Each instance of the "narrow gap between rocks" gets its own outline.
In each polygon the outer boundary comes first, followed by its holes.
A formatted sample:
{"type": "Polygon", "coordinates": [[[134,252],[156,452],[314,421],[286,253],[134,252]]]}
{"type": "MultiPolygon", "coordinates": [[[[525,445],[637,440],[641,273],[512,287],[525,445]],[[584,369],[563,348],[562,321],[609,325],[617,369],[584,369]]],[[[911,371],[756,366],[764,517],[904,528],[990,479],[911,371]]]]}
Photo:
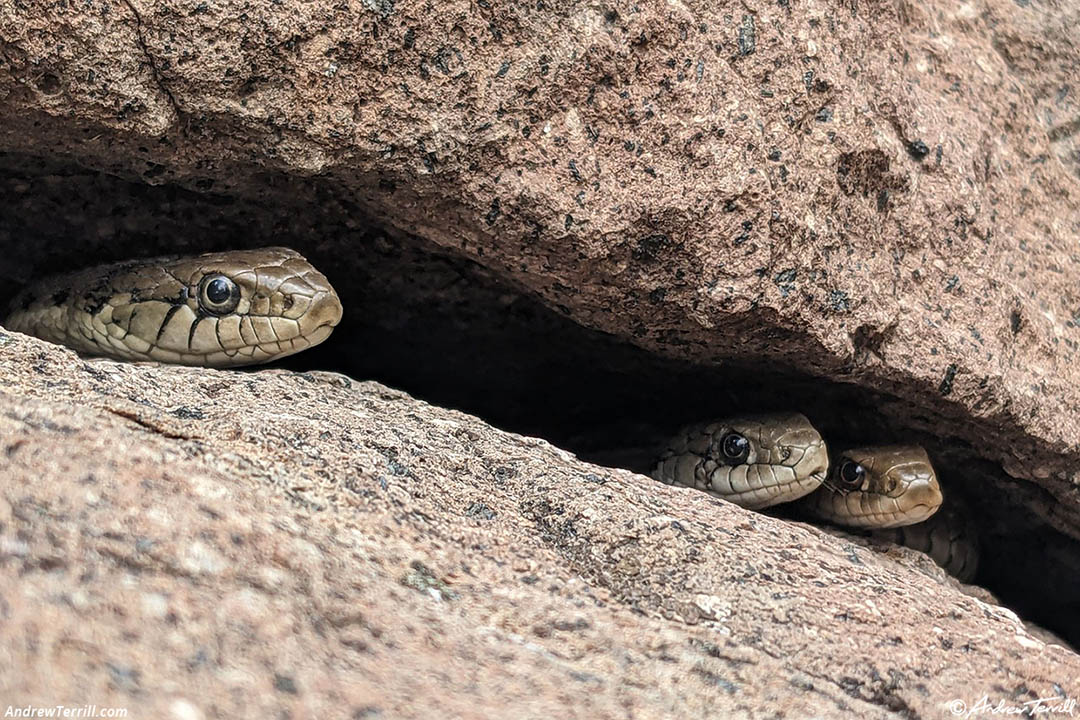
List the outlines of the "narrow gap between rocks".
{"type": "Polygon", "coordinates": [[[879,407],[900,401],[851,385],[824,381],[766,365],[732,364],[703,367],[662,358],[607,335],[584,328],[499,281],[489,271],[470,262],[435,253],[421,241],[369,228],[360,209],[319,183],[268,177],[255,196],[242,199],[129,181],[42,158],[0,155],[0,248],[6,260],[0,270],[0,305],[4,305],[29,277],[137,255],[198,252],[236,247],[288,245],[307,255],[335,283],[345,307],[345,319],[328,342],[278,365],[297,370],[330,370],[391,385],[434,404],[461,409],[505,430],[538,436],[591,462],[647,473],[657,448],[684,423],[749,412],[795,409],[807,414],[832,444],[921,442],[931,454],[947,493],[959,493],[977,515],[984,560],[977,581],[1023,615],[1080,646],[1080,543],[1050,528],[1028,507],[1041,499],[1041,489],[1014,481],[972,448],[910,429],[927,423],[888,421],[879,407]]]}

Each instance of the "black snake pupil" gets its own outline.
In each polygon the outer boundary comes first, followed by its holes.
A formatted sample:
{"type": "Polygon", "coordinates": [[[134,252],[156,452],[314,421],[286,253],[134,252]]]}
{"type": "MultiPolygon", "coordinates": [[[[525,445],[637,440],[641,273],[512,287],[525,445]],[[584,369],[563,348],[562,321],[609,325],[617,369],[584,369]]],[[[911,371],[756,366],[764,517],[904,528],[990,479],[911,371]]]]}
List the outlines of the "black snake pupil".
{"type": "Polygon", "coordinates": [[[201,311],[206,314],[222,316],[233,311],[238,305],[241,293],[236,283],[227,276],[219,274],[205,275],[200,283],[198,299],[201,311]]]}
{"type": "Polygon", "coordinates": [[[209,301],[214,304],[221,304],[227,301],[231,295],[231,289],[229,281],[222,277],[218,277],[210,281],[206,288],[206,296],[209,301]]]}
{"type": "Polygon", "coordinates": [[[748,440],[740,434],[736,433],[730,433],[723,438],[722,445],[722,451],[727,458],[735,460],[739,460],[743,458],[747,455],[749,446],[748,440]]]}
{"type": "Polygon", "coordinates": [[[852,486],[860,484],[865,471],[863,467],[857,463],[847,459],[841,466],[840,471],[840,479],[845,485],[852,486]]]}

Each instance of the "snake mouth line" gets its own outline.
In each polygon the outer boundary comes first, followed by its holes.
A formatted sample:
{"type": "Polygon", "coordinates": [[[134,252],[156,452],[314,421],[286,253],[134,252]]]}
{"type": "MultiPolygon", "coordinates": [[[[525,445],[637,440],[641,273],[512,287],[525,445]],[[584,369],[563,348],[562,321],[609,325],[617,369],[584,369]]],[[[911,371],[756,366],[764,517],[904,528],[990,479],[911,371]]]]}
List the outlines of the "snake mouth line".
{"type": "Polygon", "coordinates": [[[871,512],[856,514],[851,514],[841,517],[830,517],[829,520],[846,526],[870,529],[891,529],[911,525],[922,522],[934,515],[939,507],[934,505],[918,504],[908,509],[900,511],[890,511],[877,513],[871,512]]]}
{"type": "Polygon", "coordinates": [[[885,529],[910,525],[925,521],[936,513],[940,506],[934,505],[920,504],[914,506],[908,510],[904,517],[893,523],[883,524],[877,527],[885,529]]]}
{"type": "Polygon", "coordinates": [[[796,486],[806,489],[797,496],[791,499],[797,499],[817,489],[825,480],[827,476],[827,470],[811,473],[802,479],[797,479],[783,486],[785,488],[790,488],[796,486]]]}
{"type": "Polygon", "coordinates": [[[827,477],[828,472],[827,468],[824,470],[812,473],[803,481],[797,484],[804,485],[807,489],[792,499],[798,499],[813,492],[820,487],[827,477]]]}
{"type": "Polygon", "coordinates": [[[735,495],[709,492],[748,509],[757,510],[777,504],[797,500],[811,493],[819,487],[827,475],[827,471],[820,471],[780,484],[773,484],[767,487],[749,489],[735,495]]]}

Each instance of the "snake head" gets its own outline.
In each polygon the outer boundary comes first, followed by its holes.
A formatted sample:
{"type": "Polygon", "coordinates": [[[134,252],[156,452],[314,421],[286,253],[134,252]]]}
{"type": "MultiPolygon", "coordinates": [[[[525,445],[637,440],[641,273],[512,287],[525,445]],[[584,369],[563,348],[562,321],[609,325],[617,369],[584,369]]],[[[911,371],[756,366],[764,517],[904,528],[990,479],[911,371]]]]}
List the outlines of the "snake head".
{"type": "Polygon", "coordinates": [[[661,456],[652,474],[654,478],[668,484],[692,487],[703,490],[750,509],[757,509],[800,498],[816,489],[824,480],[828,467],[828,453],[823,438],[804,415],[796,413],[785,413],[730,418],[685,428],[674,438],[661,456]]]}
{"type": "Polygon", "coordinates": [[[876,446],[850,449],[838,454],[831,470],[822,486],[803,501],[803,507],[814,516],[839,525],[863,528],[893,528],[922,522],[934,514],[943,502],[943,496],[933,467],[925,450],[918,446],[876,446]]]}
{"type": "Polygon", "coordinates": [[[161,260],[140,269],[142,274],[129,273],[124,285],[133,291],[112,298],[111,321],[125,331],[124,340],[148,343],[147,355],[156,360],[197,365],[230,366],[265,362],[292,354],[326,340],[342,317],[342,306],[330,283],[299,254],[287,248],[276,247],[161,260]]]}
{"type": "Polygon", "coordinates": [[[342,304],[328,281],[299,254],[287,248],[274,247],[185,257],[160,257],[113,263],[46,280],[24,292],[5,324],[10,328],[63,344],[89,355],[101,355],[123,360],[153,360],[180,364],[222,367],[262,363],[298,352],[326,340],[342,317],[342,304]]]}

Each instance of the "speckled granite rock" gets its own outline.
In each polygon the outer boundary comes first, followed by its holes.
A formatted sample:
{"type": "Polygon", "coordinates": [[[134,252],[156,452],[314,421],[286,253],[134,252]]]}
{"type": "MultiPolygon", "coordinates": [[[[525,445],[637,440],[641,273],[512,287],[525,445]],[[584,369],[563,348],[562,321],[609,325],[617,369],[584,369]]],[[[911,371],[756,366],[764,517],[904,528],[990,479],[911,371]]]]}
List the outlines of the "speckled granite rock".
{"type": "MultiPolygon", "coordinates": [[[[484,361],[468,390],[484,412],[572,445],[586,431],[619,437],[623,393],[644,395],[631,422],[692,411],[692,400],[728,408],[727,384],[743,389],[740,406],[786,402],[835,425],[926,442],[953,484],[974,497],[984,530],[1009,536],[991,545],[999,588],[1040,598],[1046,616],[1075,618],[1080,596],[1075,539],[1080,538],[1080,197],[1077,184],[1076,8],[1063,1],[896,2],[482,3],[87,0],[79,3],[0,3],[0,302],[41,271],[131,254],[287,243],[320,262],[346,299],[346,323],[313,367],[341,367],[367,378],[365,358],[383,352],[383,367],[412,361],[402,385],[457,387],[453,368],[484,361]],[[451,363],[434,336],[464,335],[484,322],[483,337],[451,363]],[[371,221],[447,256],[433,259],[361,229],[371,221]],[[562,369],[612,369],[601,384],[590,374],[556,388],[562,369]],[[647,351],[631,357],[607,341],[627,341],[647,351]],[[694,364],[679,381],[664,360],[694,364]],[[426,306],[443,312],[413,323],[413,311],[426,306]]],[[[372,385],[338,385],[329,375],[229,374],[92,364],[9,335],[0,350],[1,507],[0,698],[122,700],[160,716],[442,713],[493,717],[525,704],[537,716],[577,709],[601,716],[687,712],[937,715],[962,686],[1015,700],[1075,691],[1076,658],[1016,632],[1013,619],[919,573],[812,531],[652,486],[636,476],[573,464],[564,454],[372,385]]]]}
{"type": "Polygon", "coordinates": [[[500,432],[464,414],[429,406],[381,386],[326,373],[232,372],[91,362],[29,338],[0,331],[0,698],[14,706],[36,703],[127,707],[131,717],[183,718],[350,717],[702,717],[939,717],[955,698],[972,704],[984,695],[1007,704],[1080,693],[1080,655],[1031,637],[1010,612],[962,594],[938,572],[901,554],[881,554],[807,527],[761,516],[691,491],[673,489],[632,474],[589,466],[541,441],[500,432]]]}
{"type": "MultiPolygon", "coordinates": [[[[91,0],[73,5],[6,3],[0,8],[0,149],[62,157],[150,183],[259,200],[269,212],[302,213],[281,177],[318,176],[356,212],[480,263],[580,323],[665,355],[705,363],[737,358],[854,384],[902,399],[881,409],[903,426],[948,435],[1077,511],[1080,458],[1080,256],[1080,196],[1075,178],[1053,153],[1074,134],[1069,101],[1047,117],[1077,57],[1067,3],[967,2],[689,2],[517,4],[465,2],[220,2],[91,0]]],[[[183,229],[135,228],[100,242],[114,252],[198,245],[183,229]]],[[[58,255],[80,253],[83,237],[56,245],[13,242],[38,270],[58,255]]],[[[1076,517],[1057,526],[1080,538],[1076,517]]],[[[69,212],[78,213],[79,199],[65,196],[69,212]]]]}
{"type": "Polygon", "coordinates": [[[1036,116],[1046,128],[1054,154],[1076,178],[1080,178],[1080,6],[1068,0],[1037,2],[1015,1],[990,3],[981,8],[970,6],[969,14],[974,19],[973,10],[982,10],[979,20],[973,23],[972,29],[983,27],[989,29],[994,47],[1007,64],[1011,75],[1023,84],[1035,102],[1036,116]]]}

